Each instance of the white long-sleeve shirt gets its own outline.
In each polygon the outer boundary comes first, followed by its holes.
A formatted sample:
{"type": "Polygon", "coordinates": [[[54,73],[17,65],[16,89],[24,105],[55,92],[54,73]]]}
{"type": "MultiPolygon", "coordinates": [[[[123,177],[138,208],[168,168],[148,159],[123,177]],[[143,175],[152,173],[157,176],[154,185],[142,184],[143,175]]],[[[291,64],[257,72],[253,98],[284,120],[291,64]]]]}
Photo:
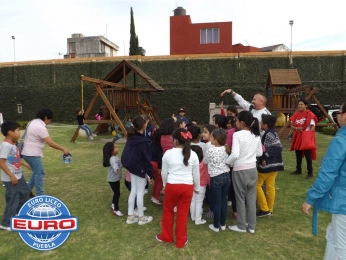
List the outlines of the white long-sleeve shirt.
{"type": "Polygon", "coordinates": [[[162,159],[162,165],[161,174],[164,187],[166,183],[175,184],[193,184],[195,192],[200,190],[200,179],[199,164],[199,160],[197,155],[193,150],[188,161],[188,166],[185,166],[183,162],[184,157],[182,153],[182,148],[173,148],[166,151],[162,159]]]}
{"type": "MultiPolygon", "coordinates": [[[[257,118],[259,122],[259,127],[260,127],[262,119],[262,114],[266,114],[271,115],[270,111],[265,107],[265,108],[258,110],[257,111],[254,107],[250,112],[252,113],[253,117],[257,118]]],[[[241,95],[237,94],[234,97],[238,104],[240,106],[245,110],[249,111],[251,103],[245,100],[244,99],[241,95]]],[[[263,136],[265,131],[261,130],[260,131],[261,138],[263,136]]]]}
{"type": "Polygon", "coordinates": [[[248,130],[241,130],[233,134],[232,150],[231,154],[226,161],[227,165],[233,166],[233,171],[243,170],[247,169],[256,168],[256,157],[262,156],[262,146],[260,136],[256,136],[248,130]]]}

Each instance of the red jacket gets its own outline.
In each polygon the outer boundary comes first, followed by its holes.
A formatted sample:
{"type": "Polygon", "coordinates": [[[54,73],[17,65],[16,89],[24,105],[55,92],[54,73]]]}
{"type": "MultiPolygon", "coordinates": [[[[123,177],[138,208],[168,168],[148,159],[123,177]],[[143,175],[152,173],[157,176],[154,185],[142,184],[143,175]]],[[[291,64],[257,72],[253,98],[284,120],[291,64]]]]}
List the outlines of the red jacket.
{"type": "MultiPolygon", "coordinates": [[[[317,126],[318,120],[314,113],[313,113],[309,110],[307,110],[303,112],[296,111],[290,118],[290,119],[292,126],[297,127],[303,127],[303,131],[306,131],[306,128],[309,126],[312,119],[314,120],[317,126]]],[[[300,150],[300,147],[302,135],[300,131],[294,131],[293,134],[290,150],[300,150]]],[[[311,156],[313,160],[316,160],[316,148],[317,150],[316,146],[315,149],[311,150],[311,156]]],[[[304,152],[303,155],[304,157],[304,152]]]]}

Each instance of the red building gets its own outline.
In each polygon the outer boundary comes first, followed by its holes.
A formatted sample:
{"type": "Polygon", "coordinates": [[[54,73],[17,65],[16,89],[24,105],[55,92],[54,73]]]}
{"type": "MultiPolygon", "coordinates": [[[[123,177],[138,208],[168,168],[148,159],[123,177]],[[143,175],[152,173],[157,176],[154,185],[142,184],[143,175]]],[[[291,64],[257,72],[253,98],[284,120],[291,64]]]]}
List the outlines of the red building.
{"type": "Polygon", "coordinates": [[[174,11],[174,16],[170,17],[170,55],[185,54],[195,54],[218,53],[247,52],[259,51],[260,48],[249,46],[245,46],[238,44],[232,47],[232,22],[196,23],[198,24],[193,24],[189,15],[186,15],[186,10],[181,7],[177,7],[174,11]]]}

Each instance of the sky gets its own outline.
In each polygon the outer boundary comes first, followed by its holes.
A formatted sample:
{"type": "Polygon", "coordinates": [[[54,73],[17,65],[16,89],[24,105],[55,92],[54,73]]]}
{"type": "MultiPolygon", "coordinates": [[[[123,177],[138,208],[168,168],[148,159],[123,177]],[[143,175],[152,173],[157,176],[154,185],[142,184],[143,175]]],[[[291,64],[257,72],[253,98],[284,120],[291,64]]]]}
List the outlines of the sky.
{"type": "Polygon", "coordinates": [[[233,44],[239,43],[256,47],[263,47],[282,43],[290,49],[292,40],[292,51],[313,51],[346,50],[346,16],[344,12],[346,4],[346,0],[261,0],[139,0],[135,1],[115,0],[0,0],[0,62],[61,59],[67,52],[67,39],[74,33],[81,33],[85,36],[104,36],[114,43],[119,46],[118,56],[128,55],[130,34],[130,7],[133,7],[136,33],[139,39],[139,43],[146,51],[146,56],[169,55],[169,17],[173,15],[173,10],[179,6],[183,7],[190,16],[193,23],[219,22],[232,21],[233,31],[233,44]],[[288,24],[290,20],[294,21],[293,27],[288,24]]]}

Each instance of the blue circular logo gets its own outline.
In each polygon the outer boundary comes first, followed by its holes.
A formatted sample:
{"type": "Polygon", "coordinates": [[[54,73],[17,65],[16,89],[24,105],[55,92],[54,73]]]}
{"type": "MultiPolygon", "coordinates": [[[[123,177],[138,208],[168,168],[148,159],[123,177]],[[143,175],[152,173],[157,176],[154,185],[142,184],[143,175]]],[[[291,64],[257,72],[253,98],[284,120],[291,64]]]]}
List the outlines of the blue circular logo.
{"type": "Polygon", "coordinates": [[[63,202],[56,198],[51,196],[42,195],[33,198],[29,200],[23,205],[18,214],[18,216],[11,218],[11,231],[18,231],[21,238],[27,245],[37,250],[45,251],[55,249],[64,243],[68,237],[71,231],[76,231],[78,228],[78,219],[70,214],[69,210],[63,202]]]}

